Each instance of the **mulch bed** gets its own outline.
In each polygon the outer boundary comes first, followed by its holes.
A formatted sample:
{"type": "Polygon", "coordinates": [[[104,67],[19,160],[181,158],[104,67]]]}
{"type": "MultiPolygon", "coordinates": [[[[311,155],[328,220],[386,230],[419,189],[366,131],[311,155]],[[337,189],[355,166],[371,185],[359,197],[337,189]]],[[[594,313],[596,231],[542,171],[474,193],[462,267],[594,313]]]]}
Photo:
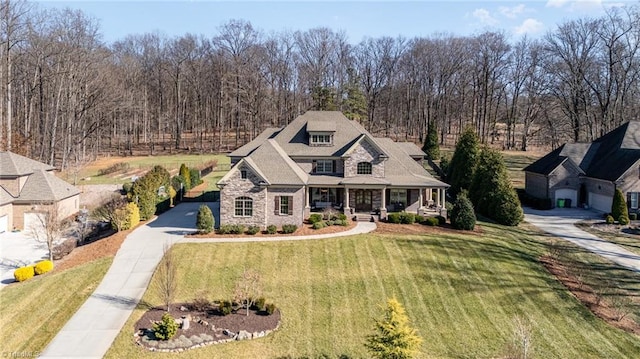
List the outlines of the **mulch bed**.
{"type": "Polygon", "coordinates": [[[631,317],[627,316],[619,320],[615,308],[612,308],[607,300],[598,297],[593,288],[581,282],[570,271],[565,264],[547,255],[540,257],[540,261],[550,273],[554,275],[573,295],[594,314],[612,326],[640,336],[640,324],[635,322],[631,317]]]}
{"type": "MultiPolygon", "coordinates": [[[[234,340],[236,335],[242,331],[250,333],[262,333],[267,335],[279,327],[281,314],[278,309],[271,315],[250,309],[248,317],[244,308],[225,316],[220,315],[215,309],[203,311],[196,310],[186,303],[172,305],[169,313],[176,319],[191,317],[189,329],[185,330],[179,328],[173,339],[183,336],[187,338],[200,337],[209,338],[202,343],[195,343],[189,347],[183,347],[176,350],[182,350],[234,340]]],[[[138,344],[150,350],[157,350],[161,348],[162,342],[154,339],[150,340],[141,340],[143,336],[152,337],[151,330],[153,323],[161,320],[166,311],[166,307],[154,307],[145,312],[134,326],[138,344]]]]}
{"type": "Polygon", "coordinates": [[[352,221],[348,221],[348,225],[344,226],[336,225],[325,227],[321,229],[313,229],[311,224],[304,224],[297,229],[294,233],[284,234],[279,231],[277,234],[268,234],[261,232],[256,233],[255,235],[243,234],[239,235],[227,234],[223,235],[212,232],[208,234],[200,234],[194,233],[186,235],[187,237],[200,238],[241,238],[254,236],[255,237],[273,237],[278,236],[278,237],[310,235],[321,234],[338,233],[350,230],[356,226],[357,222],[352,221]]]}

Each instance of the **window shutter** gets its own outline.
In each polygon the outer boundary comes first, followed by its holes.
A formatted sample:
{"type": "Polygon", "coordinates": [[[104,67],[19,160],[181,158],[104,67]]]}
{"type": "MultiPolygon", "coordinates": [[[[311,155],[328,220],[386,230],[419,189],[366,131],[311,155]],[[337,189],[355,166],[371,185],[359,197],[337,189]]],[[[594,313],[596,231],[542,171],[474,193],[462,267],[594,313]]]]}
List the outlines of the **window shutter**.
{"type": "Polygon", "coordinates": [[[312,165],[312,173],[316,173],[316,169],[317,165],[316,160],[313,160],[312,165]]]}
{"type": "Polygon", "coordinates": [[[288,196],[288,215],[293,215],[293,196],[288,196]]]}
{"type": "Polygon", "coordinates": [[[336,160],[333,160],[332,163],[332,173],[335,173],[336,171],[336,160]]]}
{"type": "Polygon", "coordinates": [[[274,199],[274,213],[275,215],[279,215],[280,213],[280,196],[275,196],[274,199]]]}

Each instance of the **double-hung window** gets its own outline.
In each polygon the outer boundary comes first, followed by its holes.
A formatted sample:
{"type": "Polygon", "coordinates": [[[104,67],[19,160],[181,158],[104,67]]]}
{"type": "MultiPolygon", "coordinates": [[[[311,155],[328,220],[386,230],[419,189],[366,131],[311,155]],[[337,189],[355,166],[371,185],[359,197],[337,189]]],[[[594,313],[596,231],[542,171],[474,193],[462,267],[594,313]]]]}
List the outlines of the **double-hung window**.
{"type": "Polygon", "coordinates": [[[240,217],[251,217],[253,212],[253,200],[248,197],[239,197],[235,199],[235,210],[234,215],[240,217]]]}
{"type": "Polygon", "coordinates": [[[330,173],[334,172],[333,165],[333,160],[316,160],[315,163],[315,173],[330,173]]]}

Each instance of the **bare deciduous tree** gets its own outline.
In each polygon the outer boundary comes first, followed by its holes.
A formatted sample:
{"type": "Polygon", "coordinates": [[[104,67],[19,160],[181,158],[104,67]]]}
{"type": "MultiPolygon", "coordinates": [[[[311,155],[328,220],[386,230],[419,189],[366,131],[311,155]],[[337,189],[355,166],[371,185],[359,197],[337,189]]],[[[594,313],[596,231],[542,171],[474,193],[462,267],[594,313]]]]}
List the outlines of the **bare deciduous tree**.
{"type": "Polygon", "coordinates": [[[245,269],[236,283],[234,294],[234,300],[242,305],[246,310],[246,315],[249,316],[249,310],[257,298],[261,295],[260,276],[258,272],[252,269],[245,269]]]}
{"type": "Polygon", "coordinates": [[[165,244],[163,248],[164,256],[156,270],[155,277],[153,282],[155,291],[162,301],[166,308],[167,313],[170,311],[170,307],[174,300],[176,295],[178,280],[176,257],[168,244],[165,244]]]}
{"type": "Polygon", "coordinates": [[[29,233],[36,241],[44,243],[47,245],[49,260],[53,261],[53,253],[55,246],[59,244],[63,236],[64,227],[60,217],[60,211],[59,204],[57,203],[48,203],[39,205],[42,209],[35,213],[36,217],[35,221],[28,229],[29,233]]]}

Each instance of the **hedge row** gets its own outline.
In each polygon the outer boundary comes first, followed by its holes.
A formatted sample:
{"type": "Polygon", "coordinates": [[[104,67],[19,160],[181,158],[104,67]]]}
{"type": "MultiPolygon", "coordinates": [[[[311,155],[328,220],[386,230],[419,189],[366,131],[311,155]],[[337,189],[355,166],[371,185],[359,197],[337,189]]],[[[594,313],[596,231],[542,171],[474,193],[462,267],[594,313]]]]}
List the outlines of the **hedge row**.
{"type": "Polygon", "coordinates": [[[22,282],[27,280],[35,276],[35,275],[39,275],[44,274],[52,270],[54,266],[52,262],[48,260],[44,260],[39,262],[34,265],[26,266],[18,268],[14,271],[14,279],[18,282],[22,282]]]}

